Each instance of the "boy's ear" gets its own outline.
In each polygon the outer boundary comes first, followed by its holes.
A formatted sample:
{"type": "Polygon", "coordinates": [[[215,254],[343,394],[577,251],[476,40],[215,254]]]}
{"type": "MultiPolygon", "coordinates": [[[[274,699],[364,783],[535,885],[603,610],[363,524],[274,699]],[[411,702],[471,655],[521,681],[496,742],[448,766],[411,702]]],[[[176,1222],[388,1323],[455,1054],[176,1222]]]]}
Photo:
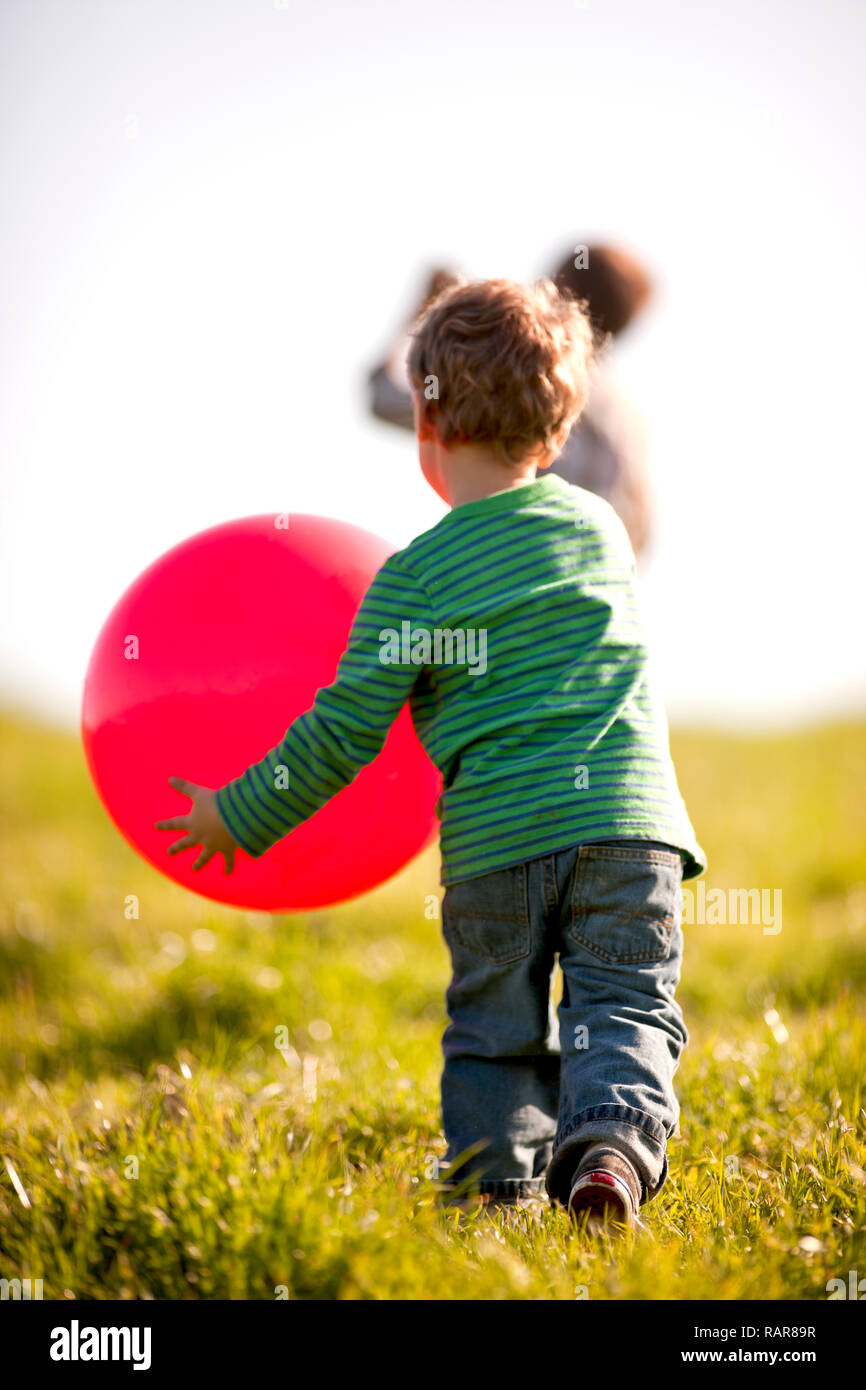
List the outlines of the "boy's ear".
{"type": "MultiPolygon", "coordinates": [[[[524,457],[525,462],[534,462],[538,470],[549,468],[560,452],[559,436],[556,436],[547,450],[540,445],[524,457]]],[[[567,432],[562,441],[567,437],[567,432]]]]}
{"type": "Polygon", "coordinates": [[[423,401],[418,393],[413,393],[413,401],[416,436],[420,442],[432,442],[435,437],[435,427],[425,418],[426,414],[423,401]]]}
{"type": "Polygon", "coordinates": [[[539,462],[538,467],[547,466],[558,457],[564,447],[574,426],[577,422],[575,420],[562,428],[559,432],[551,441],[551,446],[547,456],[547,463],[543,465],[539,462]]]}

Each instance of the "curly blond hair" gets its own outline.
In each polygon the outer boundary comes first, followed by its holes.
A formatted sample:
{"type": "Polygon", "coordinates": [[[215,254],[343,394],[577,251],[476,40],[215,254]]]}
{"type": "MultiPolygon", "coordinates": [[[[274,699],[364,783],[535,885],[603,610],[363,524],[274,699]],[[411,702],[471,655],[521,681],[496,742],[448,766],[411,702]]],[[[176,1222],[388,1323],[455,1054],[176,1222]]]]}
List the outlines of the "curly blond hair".
{"type": "Polygon", "coordinates": [[[419,404],[419,422],[434,428],[442,444],[485,444],[507,462],[515,463],[538,451],[559,453],[586,400],[588,371],[597,342],[585,305],[559,290],[551,280],[543,277],[529,287],[503,278],[447,286],[426,306],[412,329],[406,368],[419,404]]]}

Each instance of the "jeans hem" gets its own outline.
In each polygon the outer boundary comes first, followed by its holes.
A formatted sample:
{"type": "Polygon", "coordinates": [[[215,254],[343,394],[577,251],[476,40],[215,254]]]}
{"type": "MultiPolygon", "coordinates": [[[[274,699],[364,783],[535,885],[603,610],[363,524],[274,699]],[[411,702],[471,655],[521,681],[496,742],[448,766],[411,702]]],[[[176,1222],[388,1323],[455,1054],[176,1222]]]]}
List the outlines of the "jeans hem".
{"type": "Polygon", "coordinates": [[[582,1151],[590,1142],[608,1140],[618,1145],[632,1162],[640,1177],[642,1186],[641,1203],[649,1202],[658,1195],[667,1178],[668,1164],[665,1149],[668,1134],[660,1122],[644,1112],[619,1104],[602,1104],[590,1107],[574,1115],[561,1132],[545,1176],[546,1189],[552,1201],[567,1205],[573,1178],[582,1151]]]}
{"type": "Polygon", "coordinates": [[[470,1179],[463,1182],[438,1181],[437,1188],[446,1198],[449,1193],[467,1196],[478,1194],[490,1196],[520,1198],[546,1195],[545,1176],[533,1178],[501,1178],[481,1177],[474,1181],[470,1179]]]}

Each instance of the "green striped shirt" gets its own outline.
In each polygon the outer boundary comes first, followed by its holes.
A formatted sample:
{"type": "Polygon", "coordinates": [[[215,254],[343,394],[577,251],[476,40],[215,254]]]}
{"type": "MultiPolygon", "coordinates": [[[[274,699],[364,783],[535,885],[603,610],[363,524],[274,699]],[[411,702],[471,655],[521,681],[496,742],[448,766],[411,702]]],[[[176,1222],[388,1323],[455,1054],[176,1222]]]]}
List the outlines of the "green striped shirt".
{"type": "Polygon", "coordinates": [[[696,876],[707,866],[677,786],[664,713],[652,696],[646,642],[638,607],[635,562],[625,528],[608,502],[549,473],[530,483],[459,506],[383,564],[363,599],[333,683],[319,691],[310,710],[298,717],[274,750],[216,793],[219,812],[231,835],[254,858],[314,813],[380,752],[390,727],[408,699],[417,736],[443,776],[440,816],[443,886],[590,840],[623,836],[665,841],[684,851],[684,879],[696,876]]]}

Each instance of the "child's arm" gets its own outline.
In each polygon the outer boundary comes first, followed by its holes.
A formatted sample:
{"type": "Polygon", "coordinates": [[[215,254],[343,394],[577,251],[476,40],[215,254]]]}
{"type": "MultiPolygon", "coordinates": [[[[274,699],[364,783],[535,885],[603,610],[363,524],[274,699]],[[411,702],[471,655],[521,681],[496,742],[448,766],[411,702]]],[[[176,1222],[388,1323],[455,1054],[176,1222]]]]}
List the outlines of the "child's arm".
{"type": "Polygon", "coordinates": [[[294,721],[279,744],[235,779],[215,792],[178,779],[171,779],[176,788],[194,799],[190,815],[156,823],[159,829],[185,829],[188,836],[170,847],[170,854],[201,842],[202,852],[193,867],[198,869],[218,852],[225,855],[227,873],[237,845],[256,858],[313,814],[376,757],[422,669],[418,664],[386,659],[393,655],[381,634],[388,628],[400,635],[403,622],[432,629],[428,600],[409,571],[393,556],[378,571],[363,600],[332,684],[319,690],[311,708],[294,721]]]}

